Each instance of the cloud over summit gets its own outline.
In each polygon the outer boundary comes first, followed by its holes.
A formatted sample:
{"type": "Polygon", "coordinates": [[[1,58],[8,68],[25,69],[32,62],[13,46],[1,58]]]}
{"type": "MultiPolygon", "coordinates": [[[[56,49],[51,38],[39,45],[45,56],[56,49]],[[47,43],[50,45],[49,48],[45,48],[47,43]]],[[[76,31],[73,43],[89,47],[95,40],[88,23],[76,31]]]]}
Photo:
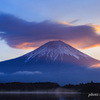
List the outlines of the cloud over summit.
{"type": "Polygon", "coordinates": [[[95,28],[91,25],[84,25],[76,26],[65,24],[54,22],[49,21],[39,22],[28,22],[24,20],[18,18],[14,16],[7,14],[0,14],[0,38],[6,41],[6,42],[10,47],[24,49],[29,49],[37,47],[46,42],[52,40],[62,40],[71,45],[78,48],[82,48],[82,49],[91,47],[95,46],[100,45],[100,35],[97,34],[95,28]]]}

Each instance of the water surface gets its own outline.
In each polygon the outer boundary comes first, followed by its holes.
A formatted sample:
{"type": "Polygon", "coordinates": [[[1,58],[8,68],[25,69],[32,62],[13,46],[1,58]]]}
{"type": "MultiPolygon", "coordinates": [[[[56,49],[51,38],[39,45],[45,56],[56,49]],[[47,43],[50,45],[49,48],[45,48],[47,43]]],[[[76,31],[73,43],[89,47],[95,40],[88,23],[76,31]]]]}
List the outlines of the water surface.
{"type": "Polygon", "coordinates": [[[2,94],[4,93],[0,94],[0,100],[100,100],[100,99],[99,95],[98,97],[88,97],[88,94],[68,94],[66,93],[63,94],[61,93],[62,94],[58,93],[53,94],[53,93],[48,94],[44,93],[43,95],[43,93],[39,94],[40,93],[33,94],[35,93],[31,94],[28,93],[27,95],[26,93],[24,94],[22,93],[21,95],[20,93],[14,94],[15,93],[11,94],[12,93],[8,94],[2,94]]]}

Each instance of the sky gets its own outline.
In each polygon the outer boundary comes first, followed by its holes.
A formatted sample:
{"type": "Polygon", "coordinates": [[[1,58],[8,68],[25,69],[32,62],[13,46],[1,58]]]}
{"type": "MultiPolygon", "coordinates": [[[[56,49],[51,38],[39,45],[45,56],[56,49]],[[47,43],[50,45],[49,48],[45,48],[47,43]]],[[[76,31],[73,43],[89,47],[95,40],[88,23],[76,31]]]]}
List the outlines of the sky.
{"type": "Polygon", "coordinates": [[[37,48],[41,45],[49,41],[54,40],[61,40],[79,50],[83,52],[96,59],[100,60],[100,10],[99,12],[100,6],[100,0],[0,0],[0,61],[2,61],[18,57],[31,51],[36,49],[37,48]]]}

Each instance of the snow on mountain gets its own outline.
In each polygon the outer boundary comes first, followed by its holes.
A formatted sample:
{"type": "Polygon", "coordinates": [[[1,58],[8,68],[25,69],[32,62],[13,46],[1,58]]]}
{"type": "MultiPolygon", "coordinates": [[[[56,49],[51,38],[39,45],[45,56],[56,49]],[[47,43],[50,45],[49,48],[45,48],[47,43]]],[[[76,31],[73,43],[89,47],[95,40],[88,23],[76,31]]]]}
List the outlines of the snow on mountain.
{"type": "Polygon", "coordinates": [[[69,63],[73,64],[84,65],[89,66],[94,65],[100,63],[100,61],[97,60],[83,53],[69,45],[59,40],[60,41],[51,41],[46,43],[35,50],[24,55],[20,57],[10,60],[2,62],[1,61],[2,66],[7,66],[5,65],[13,66],[17,65],[18,66],[23,66],[27,64],[27,66],[32,66],[36,64],[41,64],[41,62],[43,66],[47,63],[51,64],[54,63],[52,64],[60,63],[65,64],[63,63],[69,64],[69,63]]]}
{"type": "Polygon", "coordinates": [[[69,45],[64,43],[65,42],[59,41],[51,41],[43,45],[34,51],[31,52],[25,55],[27,59],[24,61],[27,62],[35,58],[36,60],[37,58],[37,62],[40,58],[41,60],[41,57],[45,57],[45,59],[48,59],[53,61],[57,61],[59,57],[60,61],[64,61],[68,59],[70,59],[70,57],[71,57],[79,61],[80,60],[84,59],[87,60],[91,58],[92,57],[90,57],[87,55],[74,48],[69,45]]]}

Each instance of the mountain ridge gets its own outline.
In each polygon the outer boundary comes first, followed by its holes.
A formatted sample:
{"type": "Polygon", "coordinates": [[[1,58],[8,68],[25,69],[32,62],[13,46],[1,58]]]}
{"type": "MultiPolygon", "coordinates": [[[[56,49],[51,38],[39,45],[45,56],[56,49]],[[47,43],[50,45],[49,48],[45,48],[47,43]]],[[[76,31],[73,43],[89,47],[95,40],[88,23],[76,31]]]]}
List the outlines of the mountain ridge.
{"type": "MultiPolygon", "coordinates": [[[[71,46],[65,43],[60,40],[58,41],[50,41],[44,44],[38,48],[30,52],[18,57],[11,59],[3,61],[0,62],[3,62],[13,60],[17,59],[16,58],[24,57],[28,58],[24,61],[27,62],[29,60],[31,59],[29,58],[33,58],[38,55],[40,56],[44,56],[42,55],[47,54],[45,55],[51,57],[51,59],[56,60],[57,56],[59,55],[62,56],[64,55],[62,54],[66,54],[72,56],[77,59],[79,60],[81,58],[78,56],[82,56],[86,58],[86,60],[89,56],[91,58],[93,57],[86,55],[88,54],[85,54],[71,46]],[[54,55],[57,54],[58,54],[58,55],[54,55]],[[50,53],[52,54],[49,54],[50,53]]],[[[98,61],[100,61],[94,58],[93,59],[98,61]]],[[[60,60],[62,60],[61,58],[60,60]]]]}
{"type": "MultiPolygon", "coordinates": [[[[58,60],[58,62],[72,62],[72,60],[68,60],[70,59],[74,59],[73,60],[73,62],[77,61],[78,62],[82,62],[80,61],[81,59],[83,63],[84,60],[84,64],[86,62],[93,63],[95,60],[95,62],[99,62],[99,60],[97,60],[83,53],[69,45],[64,43],[65,42],[63,42],[59,40],[60,41],[51,41],[46,43],[35,50],[23,56],[29,57],[25,60],[25,63],[29,61],[31,59],[32,59],[36,58],[38,62],[39,59],[44,59],[49,61],[49,60],[54,62],[58,60]]],[[[91,65],[90,63],[89,65],[91,65]]]]}
{"type": "Polygon", "coordinates": [[[67,82],[70,83],[75,83],[93,81],[100,81],[99,79],[99,75],[96,75],[100,73],[99,67],[98,69],[88,68],[92,65],[95,64],[100,63],[100,61],[96,60],[93,58],[85,54],[65,43],[61,41],[51,41],[41,46],[35,50],[24,55],[14,59],[1,62],[0,63],[0,73],[3,75],[0,75],[0,81],[7,82],[44,82],[48,81],[49,82],[56,82],[60,84],[63,84],[67,82]]]}

